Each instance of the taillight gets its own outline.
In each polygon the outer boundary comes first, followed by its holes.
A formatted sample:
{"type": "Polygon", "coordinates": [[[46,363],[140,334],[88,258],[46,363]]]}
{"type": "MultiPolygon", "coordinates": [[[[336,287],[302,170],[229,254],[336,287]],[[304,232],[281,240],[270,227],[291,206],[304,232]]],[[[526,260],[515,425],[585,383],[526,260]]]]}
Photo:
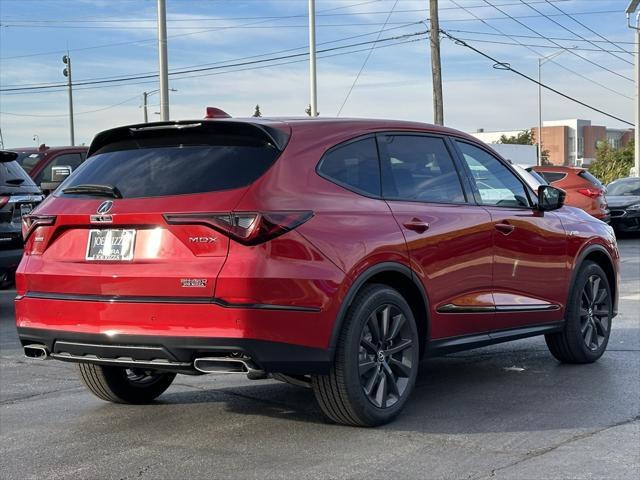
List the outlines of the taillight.
{"type": "Polygon", "coordinates": [[[38,227],[45,226],[50,226],[54,225],[56,218],[55,216],[31,215],[24,215],[22,221],[22,235],[25,242],[27,241],[29,237],[38,227]]]}
{"type": "Polygon", "coordinates": [[[9,197],[7,196],[0,196],[0,208],[4,207],[8,202],[9,201],[9,197]]]}
{"type": "Polygon", "coordinates": [[[306,221],[314,215],[312,211],[276,211],[274,212],[242,212],[220,213],[172,214],[164,214],[166,222],[173,225],[205,225],[222,233],[234,240],[245,245],[256,245],[272,239],[292,230],[306,221]]]}
{"type": "Polygon", "coordinates": [[[583,195],[584,195],[591,198],[596,198],[602,196],[604,193],[604,191],[600,189],[585,188],[581,188],[576,190],[583,195]]]}

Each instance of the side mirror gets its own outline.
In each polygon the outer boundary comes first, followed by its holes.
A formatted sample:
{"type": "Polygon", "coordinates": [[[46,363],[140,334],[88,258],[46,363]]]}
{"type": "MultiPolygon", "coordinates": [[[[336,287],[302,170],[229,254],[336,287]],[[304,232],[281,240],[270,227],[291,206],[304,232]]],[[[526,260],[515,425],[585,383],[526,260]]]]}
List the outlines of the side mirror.
{"type": "Polygon", "coordinates": [[[548,185],[540,185],[538,188],[538,209],[541,211],[550,211],[559,209],[564,205],[566,194],[564,190],[548,185]]]}
{"type": "Polygon", "coordinates": [[[59,166],[53,166],[51,170],[51,182],[61,182],[71,175],[73,168],[68,165],[63,165],[59,166]]]}

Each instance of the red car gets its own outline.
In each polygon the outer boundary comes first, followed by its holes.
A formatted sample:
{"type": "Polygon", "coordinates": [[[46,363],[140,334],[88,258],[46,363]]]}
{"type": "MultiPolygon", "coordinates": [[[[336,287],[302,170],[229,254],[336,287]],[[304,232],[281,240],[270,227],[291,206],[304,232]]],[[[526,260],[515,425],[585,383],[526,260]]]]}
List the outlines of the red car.
{"type": "Polygon", "coordinates": [[[64,166],[69,167],[73,171],[85,161],[87,154],[88,147],[84,146],[78,146],[50,147],[43,144],[36,148],[31,147],[14,149],[13,151],[18,153],[17,161],[30,176],[38,186],[44,183],[56,182],[56,179],[52,177],[52,168],[57,166],[60,167],[64,166]]]}
{"type": "Polygon", "coordinates": [[[600,181],[585,169],[580,167],[556,166],[534,166],[531,169],[542,176],[548,183],[566,192],[566,204],[582,209],[594,217],[606,222],[610,222],[610,213],[605,196],[605,188],[600,181]]]}
{"type": "Polygon", "coordinates": [[[91,145],[87,162],[25,220],[26,253],[18,269],[15,307],[18,331],[27,356],[76,362],[86,387],[103,400],[121,403],[149,403],[168,388],[177,373],[249,372],[249,378],[273,378],[311,386],[326,417],[337,423],[368,426],[386,423],[399,413],[414,387],[419,361],[424,357],[544,334],[551,353],[562,362],[591,363],[604,353],[617,307],[618,252],[612,229],[579,210],[563,206],[564,192],[546,184],[533,192],[505,160],[473,137],[454,130],[418,123],[385,120],[215,118],[124,126],[98,134],[91,145]]]}

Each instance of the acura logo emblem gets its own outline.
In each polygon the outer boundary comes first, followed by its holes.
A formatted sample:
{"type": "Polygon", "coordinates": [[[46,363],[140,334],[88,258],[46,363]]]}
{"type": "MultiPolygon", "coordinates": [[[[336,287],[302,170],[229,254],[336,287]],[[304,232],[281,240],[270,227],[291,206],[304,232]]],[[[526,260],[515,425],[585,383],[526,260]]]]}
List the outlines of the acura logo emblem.
{"type": "Polygon", "coordinates": [[[97,213],[102,215],[106,214],[111,211],[114,202],[109,200],[104,202],[98,207],[97,212],[97,213]]]}

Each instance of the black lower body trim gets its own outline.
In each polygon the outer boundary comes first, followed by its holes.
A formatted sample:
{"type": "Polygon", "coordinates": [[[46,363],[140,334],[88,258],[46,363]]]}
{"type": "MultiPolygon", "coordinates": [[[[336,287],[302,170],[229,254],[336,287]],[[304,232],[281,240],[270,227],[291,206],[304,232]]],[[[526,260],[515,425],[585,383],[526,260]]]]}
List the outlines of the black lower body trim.
{"type": "Polygon", "coordinates": [[[430,341],[427,346],[426,353],[427,356],[438,356],[490,345],[529,337],[558,332],[562,330],[565,322],[556,322],[547,324],[522,327],[478,334],[450,337],[430,341]]]}
{"type": "MultiPolygon", "coordinates": [[[[112,359],[129,358],[140,361],[160,360],[178,364],[192,364],[195,358],[207,356],[222,356],[234,353],[239,353],[248,356],[262,369],[269,372],[301,375],[315,373],[322,374],[328,372],[334,353],[329,349],[321,349],[285,343],[248,339],[226,338],[178,337],[128,335],[109,336],[102,334],[92,334],[18,327],[18,334],[22,345],[38,344],[45,345],[50,352],[58,354],[68,353],[77,356],[87,355],[92,358],[91,363],[100,363],[99,358],[112,359]]],[[[104,364],[114,364],[106,360],[104,364]]]]}
{"type": "Polygon", "coordinates": [[[29,291],[23,296],[27,298],[54,300],[81,301],[115,303],[158,303],[187,304],[214,304],[222,307],[229,308],[259,309],[266,310],[280,310],[314,312],[320,312],[319,308],[314,307],[268,304],[260,304],[230,303],[218,298],[186,296],[180,297],[144,296],[125,296],[105,295],[83,294],[70,294],[50,292],[39,292],[29,291]]]}

